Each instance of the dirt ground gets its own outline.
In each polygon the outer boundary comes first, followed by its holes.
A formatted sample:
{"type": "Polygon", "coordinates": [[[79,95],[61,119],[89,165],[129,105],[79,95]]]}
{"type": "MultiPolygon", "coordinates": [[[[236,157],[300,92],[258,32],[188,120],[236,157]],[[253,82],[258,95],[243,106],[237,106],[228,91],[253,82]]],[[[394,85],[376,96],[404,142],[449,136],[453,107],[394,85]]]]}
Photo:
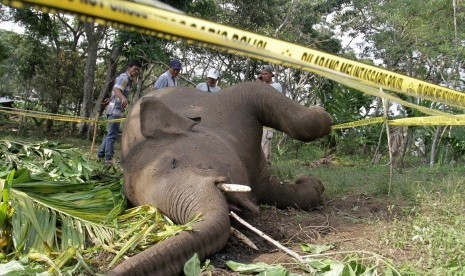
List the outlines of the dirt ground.
{"type": "MultiPolygon", "coordinates": [[[[397,261],[406,260],[413,257],[406,252],[382,245],[381,238],[383,234],[382,225],[387,222],[395,216],[399,217],[401,213],[401,208],[389,209],[392,204],[386,199],[381,199],[361,194],[327,199],[322,207],[310,212],[294,209],[281,210],[272,207],[268,207],[261,211],[259,216],[246,219],[249,223],[286,247],[303,256],[307,254],[301,251],[300,244],[305,243],[321,245],[330,244],[334,246],[329,252],[340,252],[353,250],[360,251],[364,250],[376,253],[397,261]]],[[[240,275],[228,269],[225,262],[230,260],[242,263],[264,262],[268,264],[280,264],[292,271],[298,273],[304,273],[298,269],[292,258],[274,245],[257,234],[232,219],[232,225],[251,240],[259,248],[255,251],[235,236],[231,236],[225,248],[209,259],[215,267],[212,275],[240,275]]],[[[338,260],[338,254],[330,257],[338,260]]],[[[344,255],[339,255],[340,260],[344,255]]]]}

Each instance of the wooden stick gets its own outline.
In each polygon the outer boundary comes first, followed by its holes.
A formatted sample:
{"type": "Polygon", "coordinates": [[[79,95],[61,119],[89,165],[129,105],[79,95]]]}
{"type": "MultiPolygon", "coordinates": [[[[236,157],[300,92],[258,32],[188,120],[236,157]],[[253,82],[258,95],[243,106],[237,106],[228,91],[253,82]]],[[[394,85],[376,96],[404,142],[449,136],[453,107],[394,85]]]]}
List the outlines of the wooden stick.
{"type": "Polygon", "coordinates": [[[307,269],[311,272],[315,272],[315,270],[306,264],[305,260],[298,254],[282,245],[258,229],[254,227],[245,221],[232,211],[231,210],[230,215],[231,216],[239,222],[257,234],[277,247],[282,250],[289,255],[295,258],[299,263],[304,264],[307,269]]]}
{"type": "Polygon", "coordinates": [[[231,235],[235,236],[237,239],[241,241],[248,246],[254,250],[258,250],[258,247],[246,236],[238,230],[236,228],[232,227],[231,228],[231,235]]]}
{"type": "MultiPolygon", "coordinates": [[[[389,100],[382,98],[384,115],[386,122],[386,130],[387,138],[389,153],[390,164],[389,171],[389,177],[388,192],[388,196],[392,195],[391,194],[392,186],[393,166],[393,162],[394,162],[393,158],[393,154],[391,141],[390,128],[388,122],[387,123],[388,118],[389,100]]],[[[383,93],[382,89],[380,88],[381,93],[383,93]]]]}
{"type": "Polygon", "coordinates": [[[97,113],[94,124],[93,135],[91,147],[90,152],[90,158],[92,159],[94,147],[96,136],[98,121],[100,116],[100,112],[97,112],[97,113]]]}

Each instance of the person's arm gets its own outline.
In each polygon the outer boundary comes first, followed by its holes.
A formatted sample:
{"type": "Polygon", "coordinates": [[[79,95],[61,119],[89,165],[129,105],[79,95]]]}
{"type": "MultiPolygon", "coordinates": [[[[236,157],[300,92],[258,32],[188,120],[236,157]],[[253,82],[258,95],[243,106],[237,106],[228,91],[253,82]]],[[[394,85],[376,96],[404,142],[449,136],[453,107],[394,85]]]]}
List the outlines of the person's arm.
{"type": "Polygon", "coordinates": [[[126,97],[123,93],[122,91],[125,89],[129,82],[129,81],[128,77],[124,75],[120,75],[116,80],[112,90],[114,93],[116,98],[120,100],[121,104],[121,106],[124,110],[128,104],[128,101],[126,97]]]}
{"type": "Polygon", "coordinates": [[[128,105],[128,101],[127,99],[119,88],[115,87],[113,87],[113,91],[118,99],[120,99],[121,103],[121,107],[124,109],[128,105]]]}

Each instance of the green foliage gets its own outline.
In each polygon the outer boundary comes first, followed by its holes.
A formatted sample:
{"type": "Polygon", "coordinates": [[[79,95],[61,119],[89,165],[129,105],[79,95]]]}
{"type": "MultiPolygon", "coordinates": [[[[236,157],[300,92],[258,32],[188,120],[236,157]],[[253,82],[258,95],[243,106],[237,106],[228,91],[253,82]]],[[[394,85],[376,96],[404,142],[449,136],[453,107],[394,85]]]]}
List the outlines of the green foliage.
{"type": "MultiPolygon", "coordinates": [[[[352,276],[373,275],[394,275],[399,276],[401,275],[392,265],[388,260],[376,254],[367,252],[359,252],[360,256],[355,251],[352,255],[348,257],[342,262],[332,259],[325,258],[319,259],[308,257],[305,260],[308,272],[303,275],[306,275],[310,272],[310,275],[348,275],[352,276]]],[[[302,275],[301,273],[295,273],[289,271],[281,265],[271,265],[261,262],[250,264],[244,264],[231,261],[227,261],[226,263],[229,268],[237,272],[247,274],[262,275],[293,276],[302,275]]]]}
{"type": "Polygon", "coordinates": [[[23,26],[30,32],[35,36],[41,38],[47,37],[51,32],[54,33],[56,32],[56,26],[53,19],[51,14],[41,12],[31,9],[14,9],[13,15],[15,22],[19,22],[23,26]]]}
{"type": "Polygon", "coordinates": [[[3,172],[7,172],[12,169],[27,168],[34,177],[43,177],[57,181],[64,180],[75,182],[83,182],[89,179],[92,172],[92,169],[82,155],[74,148],[55,142],[27,143],[5,140],[0,140],[0,157],[2,161],[0,161],[0,177],[3,172]]]}
{"type": "MultiPolygon", "coordinates": [[[[9,211],[10,211],[9,200],[11,187],[13,180],[14,176],[14,172],[10,172],[6,177],[5,179],[0,179],[0,187],[2,191],[0,201],[0,233],[2,233],[6,230],[7,224],[6,224],[8,216],[10,216],[9,211]]],[[[4,238],[2,234],[2,238],[4,238]]]]}
{"type": "Polygon", "coordinates": [[[185,263],[183,271],[186,276],[195,276],[199,275],[201,271],[201,267],[200,266],[201,264],[197,254],[196,252],[189,260],[185,263]]]}
{"type": "Polygon", "coordinates": [[[194,255],[186,262],[184,266],[183,271],[186,276],[194,276],[201,275],[201,273],[207,273],[211,274],[210,270],[214,268],[211,264],[210,266],[210,261],[208,258],[205,262],[203,266],[201,266],[201,263],[196,252],[194,255]]]}
{"type": "Polygon", "coordinates": [[[300,274],[291,273],[285,268],[281,265],[271,265],[261,262],[250,264],[244,264],[232,261],[227,261],[226,264],[231,270],[241,273],[246,274],[258,273],[257,275],[263,276],[267,275],[286,276],[296,276],[300,274]]]}
{"type": "Polygon", "coordinates": [[[185,11],[192,15],[197,17],[201,17],[206,19],[210,19],[213,21],[217,18],[218,8],[214,0],[203,0],[199,1],[192,1],[190,7],[185,11]]]}
{"type": "Polygon", "coordinates": [[[456,35],[454,27],[454,19],[459,26],[465,21],[464,13],[454,13],[451,1],[443,0],[409,1],[396,0],[383,2],[368,0],[353,1],[353,8],[347,8],[336,16],[336,23],[341,25],[344,30],[352,29],[354,33],[362,33],[371,45],[364,48],[363,56],[383,61],[387,68],[436,83],[451,81],[449,75],[458,73],[454,70],[463,60],[463,51],[457,43],[455,36],[463,37],[463,30],[459,29],[456,35]]]}
{"type": "Polygon", "coordinates": [[[1,43],[0,41],[0,63],[3,59],[4,60],[8,58],[9,51],[8,47],[9,48],[3,40],[1,43]]]}
{"type": "Polygon", "coordinates": [[[126,210],[126,202],[122,195],[121,172],[116,169],[114,175],[91,168],[96,166],[82,157],[82,153],[73,148],[67,147],[59,143],[31,143],[15,141],[1,140],[0,155],[4,161],[0,170],[0,191],[2,196],[0,203],[0,256],[8,256],[9,262],[1,267],[6,271],[14,273],[42,272],[48,269],[48,273],[82,270],[92,274],[96,274],[86,263],[91,255],[107,250],[115,254],[110,267],[127,254],[140,252],[155,243],[186,230],[191,230],[193,224],[200,220],[200,214],[185,225],[176,225],[152,206],[141,206],[126,210]],[[47,263],[36,267],[34,261],[47,263]],[[24,259],[18,264],[17,259],[24,259]]]}
{"type": "Polygon", "coordinates": [[[21,52],[22,46],[22,38],[18,34],[11,32],[7,32],[0,29],[0,51],[0,55],[5,58],[0,58],[0,96],[8,96],[19,95],[19,92],[22,91],[24,84],[18,80],[19,70],[17,66],[21,57],[19,53],[21,52]]]}
{"type": "Polygon", "coordinates": [[[43,44],[39,40],[32,37],[24,37],[22,43],[20,44],[23,48],[20,55],[17,60],[17,63],[20,75],[24,81],[31,81],[41,69],[45,67],[49,58],[51,58],[51,53],[49,49],[43,44]]]}
{"type": "Polygon", "coordinates": [[[334,246],[333,244],[320,245],[314,244],[310,244],[306,243],[300,245],[303,252],[315,254],[319,254],[327,251],[335,247],[334,246]]]}
{"type": "Polygon", "coordinates": [[[374,154],[379,142],[382,145],[381,152],[386,153],[388,149],[387,145],[386,128],[381,124],[372,124],[374,125],[360,126],[362,127],[344,129],[340,130],[336,130],[333,135],[337,136],[337,142],[336,149],[337,153],[343,156],[354,155],[367,155],[374,154]]]}
{"type": "Polygon", "coordinates": [[[410,184],[417,190],[415,208],[405,212],[406,216],[398,218],[390,224],[386,224],[385,235],[383,239],[385,244],[392,245],[400,249],[414,252],[417,256],[417,262],[411,264],[419,275],[463,275],[465,271],[465,228],[463,227],[465,220],[463,213],[465,199],[464,182],[461,173],[454,173],[450,176],[443,172],[446,177],[441,177],[437,180],[426,182],[419,182],[410,184]],[[434,183],[434,185],[424,185],[428,183],[434,183]]]}

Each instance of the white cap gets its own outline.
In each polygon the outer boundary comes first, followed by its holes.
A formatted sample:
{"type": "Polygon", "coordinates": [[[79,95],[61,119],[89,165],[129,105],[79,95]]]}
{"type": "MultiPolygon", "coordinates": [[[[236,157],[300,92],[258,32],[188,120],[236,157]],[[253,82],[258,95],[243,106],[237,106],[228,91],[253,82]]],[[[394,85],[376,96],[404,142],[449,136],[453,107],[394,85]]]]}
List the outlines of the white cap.
{"type": "Polygon", "coordinates": [[[215,79],[215,80],[219,78],[219,71],[215,69],[210,69],[208,72],[207,77],[210,78],[215,79]]]}

